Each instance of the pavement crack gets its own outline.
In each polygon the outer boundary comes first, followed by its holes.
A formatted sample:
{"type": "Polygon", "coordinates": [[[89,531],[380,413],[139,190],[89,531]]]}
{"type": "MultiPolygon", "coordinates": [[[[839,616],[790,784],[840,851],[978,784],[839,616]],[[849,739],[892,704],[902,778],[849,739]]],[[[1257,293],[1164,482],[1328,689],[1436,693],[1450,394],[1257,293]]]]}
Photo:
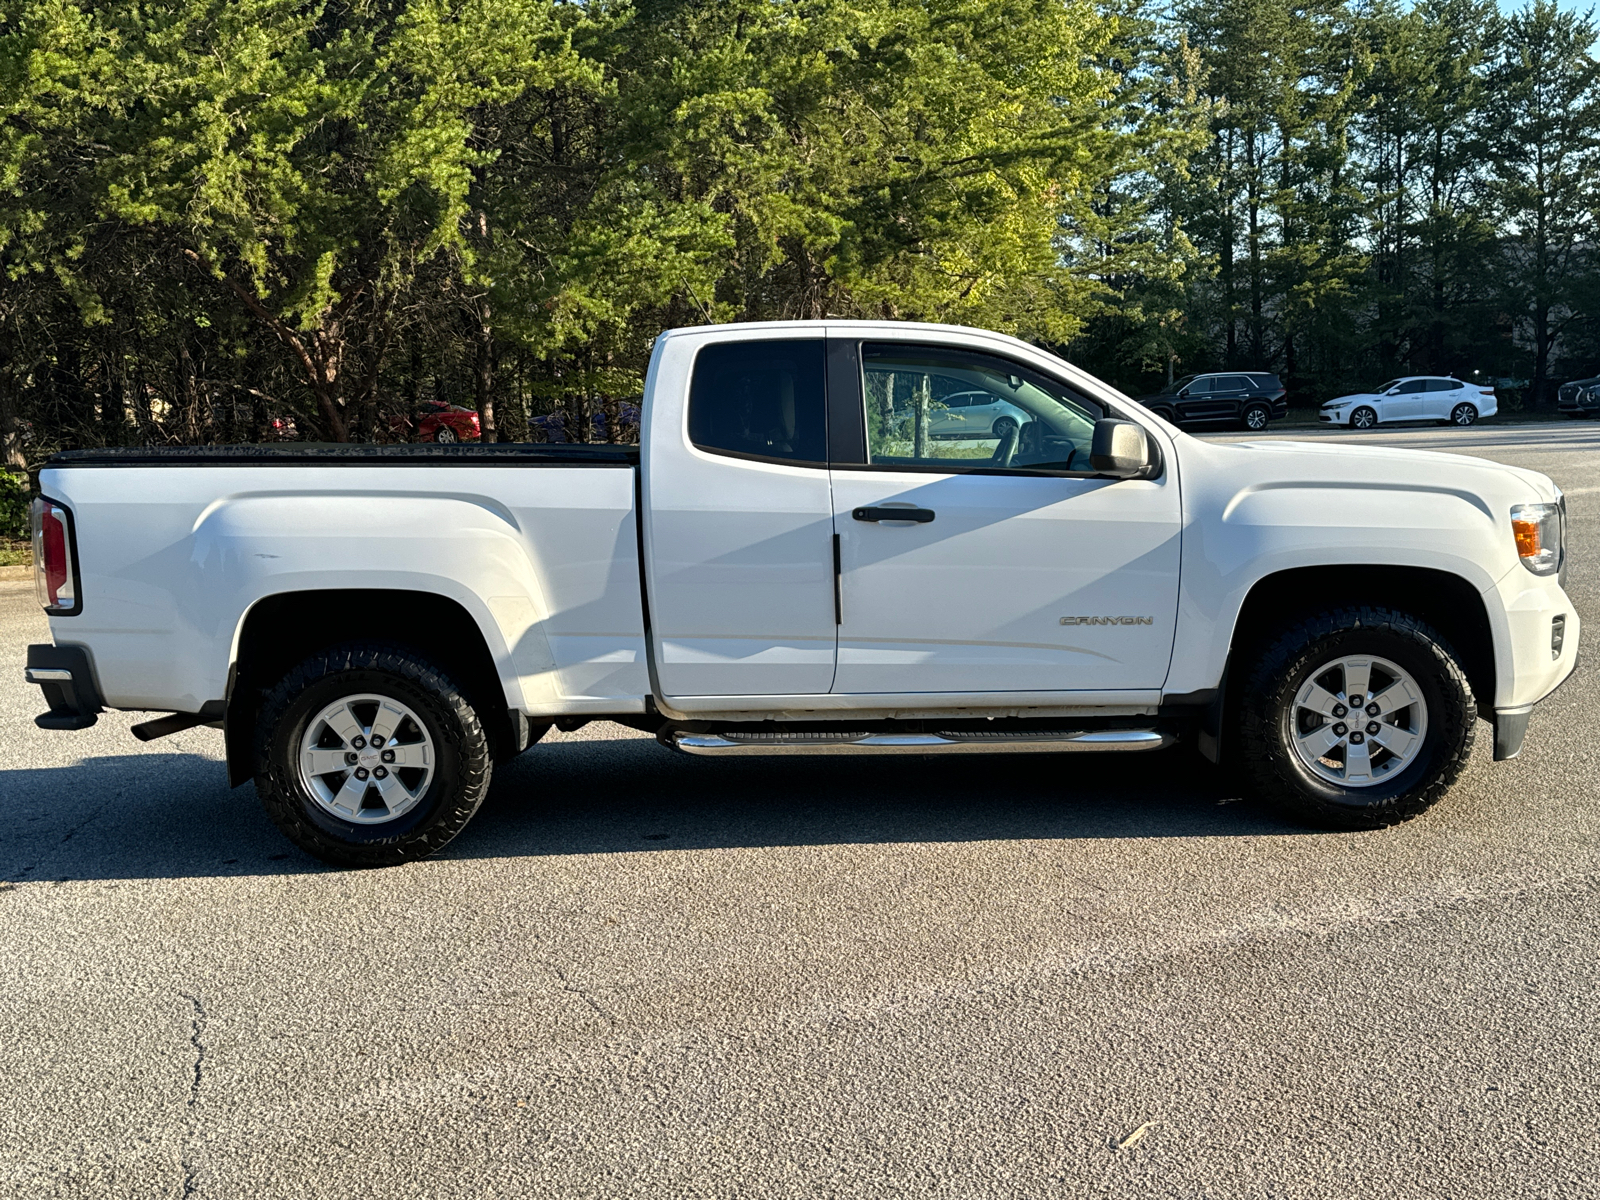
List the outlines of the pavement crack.
{"type": "MultiPolygon", "coordinates": [[[[207,1053],[205,1038],[208,1016],[204,1003],[198,995],[181,993],[192,1006],[189,1034],[189,1040],[195,1054],[185,1107],[192,1112],[197,1105],[204,1076],[207,1053]]],[[[185,1150],[180,1160],[183,1176],[182,1197],[197,1196],[199,1189],[197,1169],[192,1150],[194,1143],[193,1117],[191,1115],[189,1134],[185,1150]]]]}
{"type": "Polygon", "coordinates": [[[616,1016],[603,1006],[583,987],[568,980],[566,973],[560,967],[548,966],[548,968],[560,983],[563,990],[579,997],[596,1013],[612,1024],[618,1023],[616,1016]]]}
{"type": "Polygon", "coordinates": [[[195,1052],[191,1085],[186,1107],[193,1108],[197,1102],[202,1081],[206,1051],[203,1039],[207,1020],[207,1015],[202,1000],[197,996],[185,993],[184,998],[189,1000],[193,1008],[190,1033],[190,1042],[195,1052]]]}

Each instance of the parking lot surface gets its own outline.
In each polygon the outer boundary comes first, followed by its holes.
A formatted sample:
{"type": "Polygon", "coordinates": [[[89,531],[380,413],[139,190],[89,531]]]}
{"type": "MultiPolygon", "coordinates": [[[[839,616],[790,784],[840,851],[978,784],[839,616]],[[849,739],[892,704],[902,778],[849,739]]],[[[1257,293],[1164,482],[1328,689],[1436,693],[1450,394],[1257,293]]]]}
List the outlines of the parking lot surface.
{"type": "MultiPolygon", "coordinates": [[[[606,724],[552,737],[498,773],[485,809],[443,856],[399,869],[342,873],[305,858],[274,831],[249,787],[227,788],[215,730],[139,744],[120,713],[79,734],[37,731],[40,692],[21,681],[25,644],[49,637],[26,586],[0,582],[0,1137],[0,1194],[33,1197],[1471,1197],[1594,1196],[1600,1171],[1600,758],[1595,655],[1537,712],[1521,759],[1492,765],[1482,722],[1471,769],[1446,802],[1421,819],[1379,834],[1311,833],[1243,800],[1230,780],[1181,750],[1116,763],[1080,758],[710,761],[676,757],[647,737],[606,724]]],[[[1600,622],[1600,424],[1383,431],[1350,440],[1470,453],[1548,472],[1571,497],[1572,597],[1585,621],[1600,622]]]]}

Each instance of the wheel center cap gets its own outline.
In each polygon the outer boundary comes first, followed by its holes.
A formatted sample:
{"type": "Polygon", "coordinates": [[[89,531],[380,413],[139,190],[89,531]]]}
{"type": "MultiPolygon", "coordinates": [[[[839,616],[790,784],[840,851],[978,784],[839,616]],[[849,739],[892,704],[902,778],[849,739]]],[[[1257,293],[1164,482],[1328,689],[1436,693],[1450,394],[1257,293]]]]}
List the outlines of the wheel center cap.
{"type": "Polygon", "coordinates": [[[370,770],[381,763],[381,755],[378,749],[369,746],[361,751],[358,756],[358,764],[370,770]]]}

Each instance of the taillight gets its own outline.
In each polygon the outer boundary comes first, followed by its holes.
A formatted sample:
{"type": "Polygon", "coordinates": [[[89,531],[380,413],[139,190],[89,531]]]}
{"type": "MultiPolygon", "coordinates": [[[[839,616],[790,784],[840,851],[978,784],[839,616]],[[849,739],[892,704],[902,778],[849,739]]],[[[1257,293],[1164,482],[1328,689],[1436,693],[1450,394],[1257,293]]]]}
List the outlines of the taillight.
{"type": "Polygon", "coordinates": [[[39,601],[47,613],[54,615],[72,615],[80,611],[81,605],[74,551],[74,542],[71,513],[65,506],[41,496],[32,504],[32,531],[35,578],[39,601]]]}

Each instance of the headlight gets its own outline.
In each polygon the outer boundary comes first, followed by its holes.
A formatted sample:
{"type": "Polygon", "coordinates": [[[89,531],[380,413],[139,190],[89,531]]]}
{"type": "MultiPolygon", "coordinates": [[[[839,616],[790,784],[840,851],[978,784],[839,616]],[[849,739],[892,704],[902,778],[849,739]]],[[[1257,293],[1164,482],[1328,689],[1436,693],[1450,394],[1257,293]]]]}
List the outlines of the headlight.
{"type": "Polygon", "coordinates": [[[1518,554],[1524,566],[1536,575],[1552,575],[1560,569],[1562,554],[1562,525],[1560,504],[1519,504],[1511,509],[1512,526],[1518,554]]]}

